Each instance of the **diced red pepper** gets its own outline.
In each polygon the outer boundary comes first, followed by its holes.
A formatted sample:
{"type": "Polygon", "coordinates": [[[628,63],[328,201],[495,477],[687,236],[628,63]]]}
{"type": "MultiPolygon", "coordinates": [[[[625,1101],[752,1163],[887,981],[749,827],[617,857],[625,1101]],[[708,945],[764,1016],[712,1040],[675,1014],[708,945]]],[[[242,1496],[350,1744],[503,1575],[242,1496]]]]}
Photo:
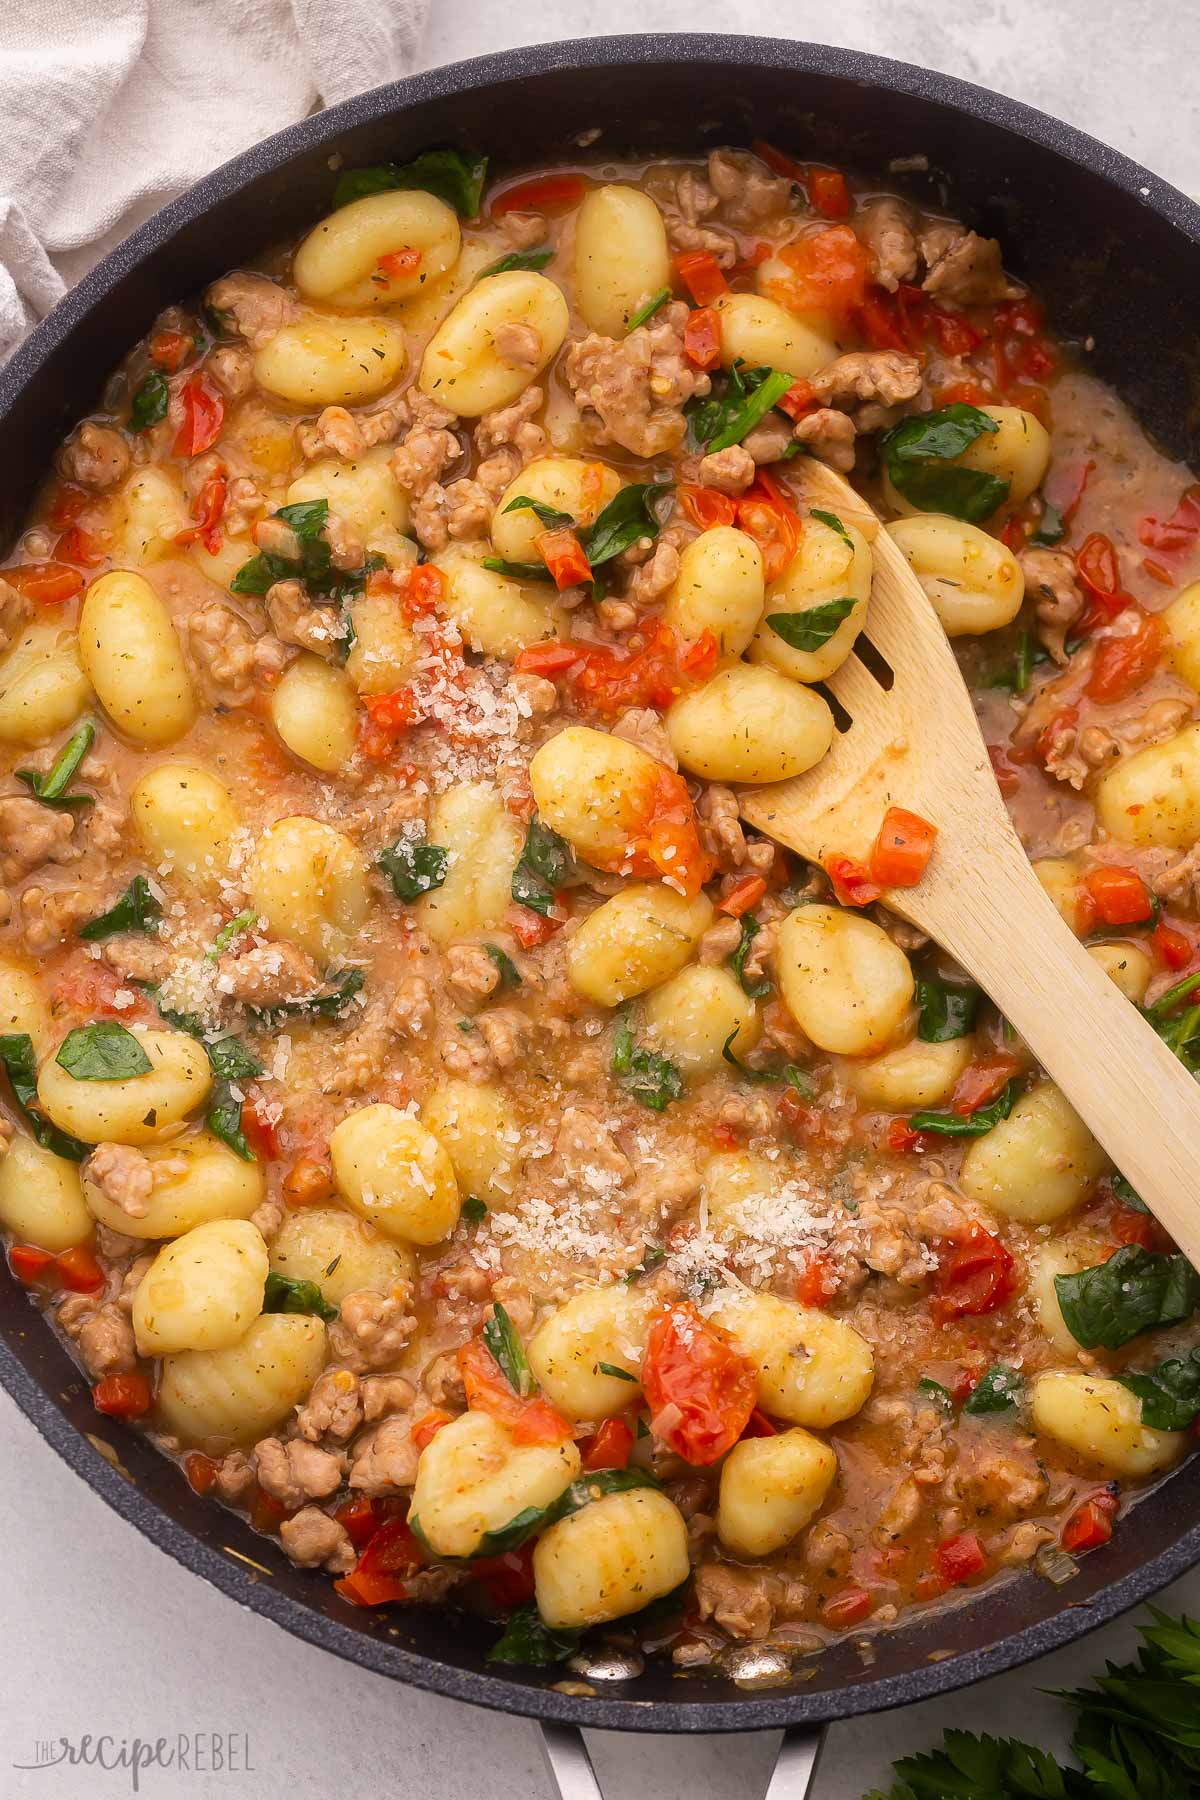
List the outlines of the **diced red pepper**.
{"type": "Polygon", "coordinates": [[[104,1271],[91,1250],[81,1244],[61,1253],[56,1259],[56,1268],[63,1286],[74,1292],[85,1293],[95,1292],[104,1286],[105,1278],[104,1271]]]}
{"type": "Polygon", "coordinates": [[[56,561],[71,563],[84,568],[95,568],[104,560],[105,552],[104,544],[107,536],[88,531],[75,523],[60,536],[55,546],[56,561]]]}
{"type": "Polygon", "coordinates": [[[359,746],[369,761],[386,762],[395,752],[398,742],[418,720],[418,710],[412,690],[406,687],[387,694],[361,696],[364,715],[359,727],[359,746]]]}
{"type": "Polygon", "coordinates": [[[225,401],[220,391],[201,370],[185,382],[179,393],[185,415],[172,447],[172,455],[194,457],[210,449],[220,435],[225,415],[225,401]]]}
{"type": "Polygon", "coordinates": [[[241,1120],[242,1131],[250,1147],[257,1153],[268,1160],[276,1158],[280,1152],[277,1126],[266,1111],[267,1103],[256,1095],[247,1099],[242,1107],[241,1120]]]}
{"type": "Polygon", "coordinates": [[[413,1425],[410,1432],[411,1438],[418,1451],[423,1451],[441,1429],[451,1422],[452,1415],[440,1408],[434,1408],[424,1413],[413,1425]]]}
{"type": "Polygon", "coordinates": [[[551,212],[562,211],[581,202],[587,190],[587,184],[581,175],[567,172],[536,177],[516,184],[492,199],[490,209],[492,217],[502,217],[508,213],[518,211],[551,212]]]}
{"type": "Polygon", "coordinates": [[[1089,1550],[1108,1542],[1112,1537],[1115,1517],[1119,1504],[1117,1495],[1108,1489],[1102,1489],[1095,1493],[1071,1514],[1064,1525],[1060,1540],[1062,1549],[1073,1554],[1089,1550]]]}
{"type": "Polygon", "coordinates": [[[774,1437],[778,1434],[777,1428],[762,1410],[756,1406],[753,1410],[741,1435],[743,1440],[774,1437]]]}
{"type": "Polygon", "coordinates": [[[143,1416],[151,1408],[152,1396],[149,1384],[145,1376],[135,1372],[108,1375],[96,1383],[92,1390],[93,1405],[98,1412],[108,1416],[130,1419],[143,1416]]]}
{"type": "Polygon", "coordinates": [[[356,1495],[335,1510],[334,1517],[347,1533],[356,1550],[362,1550],[381,1526],[381,1517],[372,1498],[362,1495],[356,1495]]]}
{"type": "Polygon", "coordinates": [[[557,589],[561,591],[590,581],[592,577],[591,567],[582,545],[574,530],[565,527],[542,531],[536,534],[535,545],[553,578],[557,589]]]}
{"type": "Polygon", "coordinates": [[[760,876],[745,876],[718,902],[717,910],[733,918],[739,918],[758,904],[768,890],[766,880],[760,876]]]}
{"type": "Polygon", "coordinates": [[[15,1245],[9,1250],[8,1257],[10,1267],[15,1277],[26,1286],[48,1278],[54,1269],[55,1259],[51,1253],[31,1245],[15,1245]]]}
{"type": "Polygon", "coordinates": [[[776,403],[776,406],[794,420],[801,418],[814,409],[820,404],[818,395],[811,382],[799,377],[776,403]]]}
{"type": "Polygon", "coordinates": [[[194,350],[194,339],[189,335],[171,330],[164,330],[153,334],[149,341],[149,351],[150,359],[156,368],[169,372],[177,372],[194,350]]]}
{"type": "Polygon", "coordinates": [[[928,1134],[923,1134],[914,1130],[906,1118],[894,1117],[889,1122],[885,1138],[886,1148],[894,1154],[914,1154],[924,1151],[928,1144],[928,1134]]]}
{"type": "Polygon", "coordinates": [[[1172,515],[1165,521],[1148,515],[1141,520],[1138,527],[1139,541],[1148,547],[1169,554],[1190,552],[1200,539],[1200,484],[1193,484],[1185,490],[1172,515]]]}
{"type": "Polygon", "coordinates": [[[405,1579],[416,1571],[424,1560],[424,1553],[406,1521],[397,1517],[386,1521],[373,1533],[354,1568],[349,1574],[333,1584],[338,1593],[355,1605],[370,1607],[408,1599],[408,1590],[405,1579]]]}
{"type": "Polygon", "coordinates": [[[508,1612],[534,1599],[533,1545],[527,1544],[516,1550],[491,1558],[476,1559],[471,1566],[471,1577],[482,1586],[491,1604],[497,1611],[508,1612]]]}
{"type": "Polygon", "coordinates": [[[248,1504],[249,1521],[254,1530],[266,1535],[277,1532],[279,1525],[288,1515],[288,1509],[276,1498],[256,1483],[248,1504]]]}
{"type": "Polygon", "coordinates": [[[581,1445],[583,1471],[590,1473],[598,1470],[627,1467],[634,1442],[634,1433],[624,1420],[614,1417],[604,1421],[595,1433],[581,1445]]]}
{"type": "Polygon", "coordinates": [[[184,1474],[193,1491],[202,1496],[208,1493],[215,1483],[220,1464],[217,1460],[199,1451],[193,1451],[184,1457],[183,1464],[184,1474]]]}
{"type": "Polygon", "coordinates": [[[1124,699],[1138,688],[1158,666],[1165,646],[1165,631],[1161,621],[1153,615],[1145,614],[1135,632],[1124,636],[1104,638],[1099,644],[1085,690],[1089,697],[1101,703],[1111,703],[1124,699]]]}
{"type": "Polygon", "coordinates": [[[726,1333],[685,1302],[672,1307],[655,1320],[648,1334],[641,1379],[652,1417],[652,1430],[667,1446],[693,1466],[708,1466],[724,1455],[741,1436],[758,1399],[755,1369],[726,1333]]]}
{"type": "Polygon", "coordinates": [[[0,576],[26,598],[38,605],[60,604],[80,593],[84,585],[83,577],[78,569],[56,561],[44,561],[0,569],[0,576]]]}
{"type": "Polygon", "coordinates": [[[812,207],[826,219],[844,219],[850,213],[851,199],[845,178],[839,171],[814,166],[809,169],[807,179],[808,198],[812,207]]]}
{"type": "Polygon", "coordinates": [[[836,896],[841,904],[854,907],[865,907],[873,904],[881,898],[881,888],[865,865],[846,855],[836,854],[826,857],[824,867],[832,882],[836,896]]]}
{"type": "Polygon", "coordinates": [[[698,307],[706,308],[729,291],[729,283],[714,256],[708,251],[699,250],[685,252],[677,257],[675,263],[676,273],[698,307]]]}
{"type": "Polygon", "coordinates": [[[933,1315],[940,1323],[958,1317],[980,1315],[995,1310],[1006,1302],[1016,1290],[1015,1266],[1013,1257],[998,1239],[978,1225],[972,1225],[967,1237],[950,1246],[941,1259],[937,1280],[938,1292],[933,1302],[933,1315]]]}
{"type": "Polygon", "coordinates": [[[893,806],[888,809],[871,852],[870,873],[874,881],[885,887],[909,887],[917,885],[922,878],[933,852],[937,828],[921,816],[902,808],[893,806]]]}
{"type": "Polygon", "coordinates": [[[522,648],[515,660],[515,667],[518,672],[535,674],[552,679],[560,675],[580,661],[583,647],[572,644],[553,642],[546,642],[522,648]]]}
{"type": "Polygon", "coordinates": [[[971,1580],[985,1569],[987,1558],[975,1532],[968,1531],[943,1541],[936,1546],[934,1556],[937,1572],[943,1580],[951,1585],[961,1585],[971,1580]]]}
{"type": "Polygon", "coordinates": [[[378,268],[390,279],[401,279],[416,272],[419,268],[423,259],[423,251],[414,247],[403,247],[378,257],[378,268]]]}
{"type": "Polygon", "coordinates": [[[685,323],[683,340],[684,354],[693,366],[702,369],[713,368],[720,361],[721,339],[719,316],[710,306],[701,306],[690,313],[685,323]]]}
{"type": "Polygon", "coordinates": [[[870,1593],[863,1587],[850,1587],[827,1599],[821,1604],[821,1615],[824,1623],[835,1629],[846,1629],[860,1622],[871,1610],[873,1603],[870,1593]]]}
{"type": "Polygon", "coordinates": [[[736,504],[733,497],[712,488],[686,484],[677,488],[677,499],[686,516],[703,531],[718,526],[733,526],[736,516],[736,504]]]}
{"type": "Polygon", "coordinates": [[[1021,1066],[1017,1058],[1004,1051],[995,1051],[974,1060],[963,1072],[956,1083],[951,1096],[951,1109],[963,1116],[969,1116],[996,1099],[1021,1066]]]}
{"type": "Polygon", "coordinates": [[[457,1363],[466,1393],[469,1408],[487,1413],[511,1431],[515,1443],[524,1444],[562,1442],[574,1435],[570,1423],[541,1395],[523,1396],[516,1394],[483,1340],[477,1337],[461,1347],[457,1354],[457,1363]]]}
{"type": "Polygon", "coordinates": [[[1150,918],[1153,912],[1153,899],[1140,875],[1133,869],[1116,866],[1102,865],[1089,870],[1084,879],[1084,885],[1095,906],[1097,916],[1105,925],[1116,925],[1138,923],[1150,918]]]}
{"type": "Polygon", "coordinates": [[[819,1309],[825,1308],[837,1294],[840,1286],[837,1270],[829,1259],[818,1252],[809,1252],[806,1257],[804,1266],[797,1279],[796,1286],[796,1297],[802,1304],[819,1309]]]}
{"type": "Polygon", "coordinates": [[[506,921],[510,930],[522,948],[532,949],[548,941],[562,926],[565,920],[542,915],[532,909],[515,903],[507,910],[506,921]]]}
{"type": "Polygon", "coordinates": [[[806,185],[808,177],[808,167],[787,155],[765,140],[755,138],[751,145],[752,150],[773,172],[799,184],[806,185]]]}
{"type": "Polygon", "coordinates": [[[1156,954],[1166,967],[1177,970],[1183,968],[1191,958],[1194,946],[1184,933],[1161,920],[1151,935],[1150,941],[1156,954]]]}

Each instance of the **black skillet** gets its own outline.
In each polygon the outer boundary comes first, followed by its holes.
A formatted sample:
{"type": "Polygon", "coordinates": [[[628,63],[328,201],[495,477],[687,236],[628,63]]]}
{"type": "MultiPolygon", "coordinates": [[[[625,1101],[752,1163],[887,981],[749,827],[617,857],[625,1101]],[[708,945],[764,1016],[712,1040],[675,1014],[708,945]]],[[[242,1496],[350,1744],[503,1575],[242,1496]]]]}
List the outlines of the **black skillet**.
{"type": "MultiPolygon", "coordinates": [[[[0,373],[0,543],[9,544],[60,439],[95,403],[107,374],[163,307],[276,242],[298,234],[329,208],[335,167],[380,162],[446,143],[488,153],[499,170],[578,156],[578,133],[601,128],[587,155],[687,152],[764,137],[793,153],[895,182],[1003,240],[1009,265],[1040,292],[1060,333],[1094,343],[1087,354],[1167,451],[1200,466],[1200,208],[1167,184],[1091,138],[1036,111],[957,80],[864,54],[776,40],[692,35],[602,39],[517,50],[433,71],[359,97],[292,127],[223,167],[136,232],[80,283],[0,373]],[[929,173],[887,177],[890,162],[925,156],[929,173]]],[[[1060,1591],[1027,1571],[942,1613],[874,1636],[869,1662],[847,1641],[808,1664],[812,1676],[793,1686],[751,1690],[710,1669],[684,1677],[663,1662],[630,1680],[564,1694],[540,1671],[489,1667],[484,1656],[495,1632],[451,1613],[393,1611],[381,1619],[340,1602],[326,1579],[294,1569],[272,1543],[189,1489],[176,1470],[134,1433],[94,1413],[80,1375],[6,1271],[0,1279],[0,1379],[43,1435],[118,1512],[187,1567],[294,1634],[375,1671],[447,1696],[542,1720],[562,1792],[578,1800],[597,1793],[576,1727],[679,1733],[791,1728],[772,1795],[805,1793],[823,1723],[945,1693],[1053,1650],[1145,1598],[1200,1560],[1200,1512],[1190,1463],[1139,1504],[1134,1519],[1060,1591]],[[231,1551],[270,1568],[265,1579],[231,1551]],[[103,1441],[124,1472],[94,1446],[103,1441]]]]}

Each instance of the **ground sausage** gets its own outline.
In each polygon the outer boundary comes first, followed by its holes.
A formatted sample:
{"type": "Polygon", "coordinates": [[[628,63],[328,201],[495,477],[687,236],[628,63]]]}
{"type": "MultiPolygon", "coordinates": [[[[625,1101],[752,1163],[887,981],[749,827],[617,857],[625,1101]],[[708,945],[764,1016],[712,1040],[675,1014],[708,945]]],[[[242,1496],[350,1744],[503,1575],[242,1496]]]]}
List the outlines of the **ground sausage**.
{"type": "Polygon", "coordinates": [[[326,1498],[341,1485],[342,1465],[339,1458],[302,1439],[292,1439],[286,1443],[271,1436],[255,1445],[254,1454],[258,1482],[265,1492],[289,1511],[294,1511],[308,1500],[326,1498]]]}
{"type": "Polygon", "coordinates": [[[63,448],[58,459],[59,470],[67,480],[98,491],[108,490],[122,481],[130,469],[131,454],[128,442],[119,430],[86,421],[63,448]]]}
{"type": "Polygon", "coordinates": [[[315,1506],[307,1506],[280,1524],[279,1533],[284,1550],[295,1565],[304,1568],[322,1567],[334,1574],[344,1574],[354,1566],[356,1555],[353,1544],[344,1527],[335,1519],[315,1506]]]}
{"type": "Polygon", "coordinates": [[[708,374],[694,368],[684,355],[682,334],[690,310],[682,303],[674,301],[619,342],[592,332],[568,348],[564,374],[594,443],[615,443],[638,455],[653,456],[679,448],[687,431],[683,407],[693,396],[707,394],[712,386],[708,374]]]}
{"type": "Polygon", "coordinates": [[[302,314],[300,307],[281,285],[260,274],[235,273],[219,279],[207,291],[206,302],[213,311],[229,321],[233,331],[258,350],[302,314]]]}

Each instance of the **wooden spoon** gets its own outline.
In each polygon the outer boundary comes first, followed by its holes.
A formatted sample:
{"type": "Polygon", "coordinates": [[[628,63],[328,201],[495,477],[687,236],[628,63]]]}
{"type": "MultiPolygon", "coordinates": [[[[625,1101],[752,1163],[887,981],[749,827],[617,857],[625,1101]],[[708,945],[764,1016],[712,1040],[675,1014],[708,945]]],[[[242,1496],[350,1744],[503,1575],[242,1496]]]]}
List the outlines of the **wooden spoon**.
{"type": "Polygon", "coordinates": [[[937,826],[936,848],[926,874],[916,887],[884,890],[886,906],[940,943],[985,990],[1069,1100],[1116,1165],[1193,1263],[1200,1267],[1200,1086],[1071,932],[1030,866],[999,793],[965,683],[934,608],[899,548],[861,497],[834,472],[813,461],[806,468],[807,499],[858,526],[873,541],[874,583],[865,633],[877,655],[853,653],[825,683],[852,721],[823,761],[801,777],[739,794],[741,813],[750,824],[818,865],[835,852],[866,860],[888,806],[898,804],[937,826]]]}

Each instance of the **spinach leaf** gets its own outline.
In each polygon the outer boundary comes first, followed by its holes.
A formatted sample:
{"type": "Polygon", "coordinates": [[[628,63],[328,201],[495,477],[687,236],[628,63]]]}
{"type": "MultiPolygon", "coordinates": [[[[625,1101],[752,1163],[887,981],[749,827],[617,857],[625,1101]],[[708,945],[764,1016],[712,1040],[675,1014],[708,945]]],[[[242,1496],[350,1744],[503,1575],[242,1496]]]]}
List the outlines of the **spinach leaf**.
{"type": "Polygon", "coordinates": [[[139,873],[110,909],[79,928],[78,936],[85,941],[99,941],[117,933],[136,932],[148,933],[155,929],[162,915],[161,905],[151,892],[147,878],[139,873]]]}
{"type": "Polygon", "coordinates": [[[361,990],[365,979],[362,968],[350,969],[332,991],[314,998],[285,1002],[270,1008],[252,1009],[254,1018],[267,1026],[286,1018],[321,1018],[332,1019],[338,1017],[361,990]]]}
{"type": "Polygon", "coordinates": [[[974,1031],[981,997],[981,991],[972,984],[946,982],[930,977],[918,979],[916,986],[916,1001],[919,1010],[917,1036],[923,1042],[942,1043],[968,1036],[974,1031]]]}
{"type": "Polygon", "coordinates": [[[942,512],[975,524],[990,516],[1008,495],[1010,482],[982,471],[954,465],[952,459],[962,455],[980,436],[997,432],[998,424],[979,408],[958,402],[931,413],[911,417],[896,425],[880,442],[880,454],[894,489],[921,511],[942,512]]]}
{"type": "Polygon", "coordinates": [[[1167,1359],[1146,1372],[1124,1372],[1117,1379],[1140,1399],[1142,1423],[1157,1430],[1178,1431],[1189,1429],[1200,1412],[1200,1349],[1193,1349],[1186,1357],[1167,1359]]]}
{"type": "Polygon", "coordinates": [[[581,530],[578,535],[592,569],[614,558],[645,538],[656,538],[661,528],[654,504],[669,491],[665,484],[634,484],[624,486],[602,510],[592,525],[581,530]]]}
{"type": "Polygon", "coordinates": [[[990,689],[1001,689],[1019,694],[1025,694],[1030,686],[1035,665],[1039,662],[1048,660],[1048,655],[1036,641],[1032,633],[1024,630],[1020,635],[1016,654],[1012,666],[989,679],[986,684],[990,689]]]}
{"type": "Polygon", "coordinates": [[[636,1384],[638,1378],[626,1369],[604,1361],[599,1361],[596,1365],[597,1371],[611,1377],[630,1383],[636,1384]]]}
{"type": "Polygon", "coordinates": [[[348,171],[341,175],[335,187],[333,205],[338,208],[368,196],[396,189],[428,191],[452,207],[464,218],[472,219],[478,216],[488,165],[487,157],[469,158],[454,149],[424,151],[410,162],[402,165],[391,163],[348,171]]]}
{"type": "Polygon", "coordinates": [[[230,1148],[244,1161],[254,1163],[257,1159],[245,1136],[242,1126],[242,1100],[235,1097],[229,1084],[219,1081],[213,1089],[205,1124],[211,1133],[230,1148]]]}
{"type": "Polygon", "coordinates": [[[551,828],[543,824],[535,811],[531,819],[521,857],[511,879],[510,889],[512,899],[545,917],[549,915],[555,902],[556,890],[566,882],[574,872],[574,858],[566,842],[551,828]]]}
{"type": "Polygon", "coordinates": [[[728,404],[730,396],[726,396],[726,410],[706,446],[707,453],[711,454],[740,443],[765,417],[794,384],[795,378],[785,372],[767,369],[748,372],[743,378],[745,386],[749,391],[732,408],[728,404]],[[751,386],[751,375],[756,378],[751,386]]]}
{"type": "Polygon", "coordinates": [[[82,1162],[91,1152],[92,1147],[63,1132],[46,1119],[37,1106],[37,1060],[29,1033],[0,1035],[0,1060],[7,1074],[16,1104],[27,1123],[36,1143],[69,1161],[82,1162]]]}
{"type": "Polygon", "coordinates": [[[264,1313],[315,1314],[329,1323],[338,1317],[338,1308],[326,1301],[318,1284],[310,1280],[295,1280],[272,1271],[266,1277],[263,1307],[264,1313]]]}
{"type": "Polygon", "coordinates": [[[821,522],[841,536],[847,544],[852,546],[853,541],[843,521],[833,513],[812,508],[809,515],[821,522]]]}
{"type": "Polygon", "coordinates": [[[1043,500],[1043,514],[1037,530],[1030,536],[1029,543],[1035,547],[1050,547],[1060,543],[1066,532],[1066,525],[1061,513],[1047,501],[1043,500]]]}
{"type": "Polygon", "coordinates": [[[502,1636],[487,1654],[486,1660],[490,1662],[537,1667],[546,1667],[564,1661],[578,1650],[579,1633],[550,1629],[541,1619],[533,1602],[514,1611],[509,1617],[502,1636]]]}
{"type": "Polygon", "coordinates": [[[1148,1215],[1150,1210],[1125,1177],[1117,1172],[1110,1177],[1109,1185],[1114,1196],[1123,1205],[1137,1212],[1148,1215]]]}
{"type": "Polygon", "coordinates": [[[672,290],[668,287],[664,287],[651,296],[643,305],[632,314],[627,323],[627,333],[633,331],[646,323],[660,308],[672,299],[672,290]]]}
{"type": "Polygon", "coordinates": [[[211,1068],[219,1080],[230,1082],[241,1082],[264,1074],[263,1066],[253,1052],[236,1035],[228,1034],[211,1041],[203,1040],[211,1068]]]}
{"type": "Polygon", "coordinates": [[[1184,1255],[1154,1253],[1132,1244],[1119,1250],[1106,1262],[1077,1273],[1055,1276],[1055,1287],[1062,1315],[1074,1338],[1085,1348],[1117,1349],[1145,1330],[1182,1321],[1200,1304],[1200,1277],[1184,1255]]]}
{"type": "Polygon", "coordinates": [[[909,1119],[910,1128],[917,1132],[929,1132],[951,1137],[976,1137],[984,1135],[1002,1120],[1009,1116],[1021,1087],[1020,1078],[1012,1078],[994,1102],[968,1116],[949,1111],[915,1112],[909,1119]]]}
{"type": "MultiPolygon", "coordinates": [[[[329,502],[322,498],[283,506],[272,515],[295,533],[299,555],[294,558],[273,552],[260,552],[237,570],[229,585],[231,593],[263,597],[276,582],[292,579],[301,581],[314,602],[343,606],[346,601],[362,591],[368,574],[382,565],[382,558],[372,552],[358,569],[347,571],[333,567],[332,548],[324,533],[329,514],[329,502]]],[[[344,647],[349,650],[349,636],[344,647]]]]}
{"type": "Polygon", "coordinates": [[[255,909],[248,909],[239,913],[218,932],[209,948],[205,953],[205,961],[216,962],[222,953],[241,935],[256,923],[258,915],[255,909]]]}
{"type": "Polygon", "coordinates": [[[531,250],[516,250],[505,255],[481,271],[475,280],[478,281],[494,275],[515,270],[525,270],[538,272],[544,269],[554,255],[553,247],[531,250]]]}
{"type": "Polygon", "coordinates": [[[1196,998],[1196,991],[1200,984],[1200,971],[1186,977],[1166,992],[1150,1007],[1143,1009],[1143,1016],[1194,1077],[1200,1078],[1200,1003],[1196,998]],[[1183,1007],[1184,1000],[1190,1000],[1192,1004],[1183,1007]]]}
{"type": "Polygon", "coordinates": [[[624,1282],[627,1286],[632,1285],[640,1277],[663,1263],[666,1259],[667,1252],[662,1246],[651,1244],[644,1245],[642,1261],[625,1276],[624,1282]]]}
{"type": "Polygon", "coordinates": [[[943,1384],[930,1377],[921,1377],[916,1384],[916,1391],[919,1396],[937,1408],[948,1417],[953,1415],[955,1409],[953,1397],[943,1384]]]}
{"type": "Polygon", "coordinates": [[[811,1075],[794,1064],[787,1064],[783,1072],[783,1077],[786,1084],[797,1092],[806,1100],[816,1100],[818,1090],[816,1082],[811,1075]]]}
{"type": "Polygon", "coordinates": [[[483,948],[498,970],[502,989],[522,985],[522,977],[514,962],[500,946],[493,943],[484,943],[483,948]]]}
{"type": "Polygon", "coordinates": [[[505,513],[526,509],[532,510],[540,522],[548,529],[568,528],[575,529],[575,520],[571,514],[524,495],[516,497],[503,509],[505,513]]]}
{"type": "Polygon", "coordinates": [[[520,582],[553,582],[553,577],[544,563],[517,562],[495,557],[483,558],[482,567],[520,582]]]}
{"type": "Polygon", "coordinates": [[[787,645],[799,651],[812,652],[819,649],[829,641],[857,604],[853,597],[842,597],[799,612],[783,612],[766,614],[766,623],[787,645]]]}
{"type": "Polygon", "coordinates": [[[413,902],[421,895],[441,887],[447,876],[451,853],[446,847],[401,837],[389,848],[380,853],[377,859],[378,865],[389,880],[396,898],[404,902],[413,902]]]}
{"type": "Polygon", "coordinates": [[[498,1301],[493,1304],[492,1313],[483,1328],[483,1340],[516,1394],[524,1398],[535,1392],[537,1386],[519,1335],[505,1308],[498,1301]]]}
{"type": "Polygon", "coordinates": [[[167,415],[169,399],[168,385],[163,375],[157,371],[151,371],[138,386],[131,398],[130,429],[136,433],[142,433],[163,420],[167,415]]]}
{"type": "Polygon", "coordinates": [[[1007,1411],[1015,1406],[1023,1393],[1024,1385],[1023,1378],[1018,1371],[1002,1363],[995,1363],[988,1368],[978,1382],[964,1404],[964,1413],[979,1416],[1007,1411]]]}
{"type": "Polygon", "coordinates": [[[683,1090],[682,1076],[678,1068],[663,1056],[637,1048],[629,1026],[621,1025],[615,1034],[611,1063],[612,1070],[635,1099],[655,1112],[664,1112],[671,1101],[679,1098],[683,1090]]]}
{"type": "Polygon", "coordinates": [[[488,1208],[485,1202],[476,1196],[470,1195],[462,1203],[461,1216],[468,1224],[477,1225],[483,1221],[488,1215],[488,1208]]]}
{"type": "Polygon", "coordinates": [[[729,962],[744,992],[751,998],[761,998],[772,991],[772,983],[765,974],[757,981],[748,980],[745,971],[745,966],[751,946],[761,929],[759,921],[752,915],[748,913],[741,916],[741,939],[729,962]]]}
{"type": "Polygon", "coordinates": [[[775,1083],[783,1079],[782,1071],[769,1069],[756,1069],[742,1063],[733,1053],[732,1044],[742,1028],[739,1024],[729,1033],[722,1046],[722,1058],[747,1081],[775,1083]]]}
{"type": "Polygon", "coordinates": [[[15,770],[16,778],[27,785],[36,799],[46,806],[59,810],[94,805],[94,797],[85,793],[70,794],[66,791],[90,748],[95,736],[95,722],[86,717],[77,727],[46,775],[27,769],[15,770]]]}
{"type": "Polygon", "coordinates": [[[98,1021],[70,1031],[54,1059],[73,1079],[80,1081],[109,1081],[130,1079],[152,1071],[152,1062],[139,1040],[116,1020],[98,1021]]]}
{"type": "MultiPolygon", "coordinates": [[[[500,1555],[521,1547],[530,1537],[578,1511],[593,1501],[611,1494],[641,1488],[660,1489],[657,1480],[646,1472],[635,1467],[599,1471],[579,1477],[556,1499],[543,1507],[530,1506],[522,1510],[505,1525],[484,1535],[471,1560],[500,1555]]],[[[416,1530],[411,1516],[408,1523],[416,1530]]]]}

